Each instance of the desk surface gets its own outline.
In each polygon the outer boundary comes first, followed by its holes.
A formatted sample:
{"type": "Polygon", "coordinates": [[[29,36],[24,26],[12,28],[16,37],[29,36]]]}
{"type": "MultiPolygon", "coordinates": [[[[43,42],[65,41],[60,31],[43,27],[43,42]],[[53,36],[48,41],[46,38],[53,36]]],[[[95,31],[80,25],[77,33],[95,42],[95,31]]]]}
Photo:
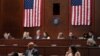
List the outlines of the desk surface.
{"type": "MultiPolygon", "coordinates": [[[[20,52],[24,52],[27,47],[27,44],[30,42],[35,42],[36,43],[38,47],[37,47],[40,52],[41,55],[45,56],[56,55],[60,56],[64,56],[66,51],[68,50],[68,46],[73,45],[80,45],[82,46],[78,48],[82,55],[83,56],[95,56],[100,55],[100,48],[98,47],[86,47],[86,40],[77,40],[79,39],[75,40],[64,40],[66,39],[61,40],[59,39],[53,40],[49,39],[51,40],[26,40],[16,39],[12,40],[8,39],[10,40],[0,39],[0,56],[7,56],[8,53],[15,51],[20,52]]],[[[100,40],[96,40],[97,44],[100,44],[100,40]]]]}
{"type": "MultiPolygon", "coordinates": [[[[26,45],[30,42],[34,42],[39,46],[50,46],[54,45],[59,46],[64,46],[77,45],[86,46],[86,40],[77,40],[79,39],[75,40],[67,40],[63,39],[63,40],[58,39],[54,40],[28,40],[16,39],[12,40],[8,39],[10,40],[0,39],[0,45],[11,45],[16,44],[20,46],[26,45]]],[[[100,40],[96,40],[97,44],[100,45],[100,40]]]]}

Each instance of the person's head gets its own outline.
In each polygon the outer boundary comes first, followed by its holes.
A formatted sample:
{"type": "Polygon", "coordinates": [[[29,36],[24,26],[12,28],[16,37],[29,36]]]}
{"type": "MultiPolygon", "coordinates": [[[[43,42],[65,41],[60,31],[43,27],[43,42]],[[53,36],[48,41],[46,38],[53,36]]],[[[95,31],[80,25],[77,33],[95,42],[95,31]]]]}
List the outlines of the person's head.
{"type": "Polygon", "coordinates": [[[37,30],[36,33],[36,35],[40,35],[40,30],[37,30]]]}
{"type": "Polygon", "coordinates": [[[9,39],[9,37],[11,37],[10,33],[4,33],[4,37],[5,39],[9,39]]]}
{"type": "Polygon", "coordinates": [[[70,46],[68,49],[68,53],[69,51],[71,54],[72,50],[70,46]]]}
{"type": "Polygon", "coordinates": [[[35,45],[34,42],[29,42],[28,45],[28,49],[32,49],[34,46],[35,45]]]}
{"type": "Polygon", "coordinates": [[[71,32],[69,32],[69,36],[73,36],[73,33],[71,32]]]}
{"type": "Polygon", "coordinates": [[[18,56],[18,54],[19,53],[15,52],[11,55],[14,56],[18,56]]]}
{"type": "Polygon", "coordinates": [[[70,46],[69,49],[70,53],[71,51],[74,56],[77,51],[78,51],[76,47],[74,46],[70,46]]]}
{"type": "Polygon", "coordinates": [[[94,35],[93,34],[91,31],[87,34],[90,36],[94,35]]]}
{"type": "Polygon", "coordinates": [[[5,37],[3,38],[8,39],[8,35],[5,31],[4,36],[5,37]]]}
{"type": "Polygon", "coordinates": [[[26,32],[26,37],[27,37],[31,34],[29,32],[26,32]]]}

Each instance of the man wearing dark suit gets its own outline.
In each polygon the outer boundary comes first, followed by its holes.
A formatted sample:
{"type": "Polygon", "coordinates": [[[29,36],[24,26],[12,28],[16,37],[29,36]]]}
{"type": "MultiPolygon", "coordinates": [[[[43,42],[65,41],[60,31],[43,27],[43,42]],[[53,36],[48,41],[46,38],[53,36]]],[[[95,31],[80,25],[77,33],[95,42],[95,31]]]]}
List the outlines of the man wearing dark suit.
{"type": "Polygon", "coordinates": [[[32,42],[31,41],[28,45],[28,49],[25,51],[24,55],[27,56],[39,56],[39,51],[33,46],[36,45],[32,42]]]}
{"type": "Polygon", "coordinates": [[[34,39],[39,40],[37,39],[42,39],[42,37],[40,33],[40,30],[37,30],[36,32],[36,36],[35,34],[34,39]]]}

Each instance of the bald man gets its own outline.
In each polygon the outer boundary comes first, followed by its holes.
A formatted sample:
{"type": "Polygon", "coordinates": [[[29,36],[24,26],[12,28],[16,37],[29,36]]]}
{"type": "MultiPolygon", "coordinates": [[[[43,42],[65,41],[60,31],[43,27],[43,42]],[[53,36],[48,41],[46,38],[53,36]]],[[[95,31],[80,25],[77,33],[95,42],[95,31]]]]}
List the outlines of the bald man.
{"type": "Polygon", "coordinates": [[[27,44],[28,48],[25,52],[24,55],[27,56],[39,56],[39,51],[33,46],[35,45],[34,42],[30,42],[29,44],[28,42],[28,46],[27,44]]]}

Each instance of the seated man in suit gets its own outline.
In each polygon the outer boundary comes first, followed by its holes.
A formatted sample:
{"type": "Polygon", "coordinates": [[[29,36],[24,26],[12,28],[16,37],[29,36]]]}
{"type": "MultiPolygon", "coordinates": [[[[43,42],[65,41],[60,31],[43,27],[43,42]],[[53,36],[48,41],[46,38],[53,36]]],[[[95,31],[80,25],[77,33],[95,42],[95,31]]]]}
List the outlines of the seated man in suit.
{"type": "Polygon", "coordinates": [[[29,44],[28,42],[28,48],[25,52],[24,55],[27,56],[39,56],[39,51],[33,46],[35,46],[34,42],[30,42],[29,44]]]}
{"type": "Polygon", "coordinates": [[[42,39],[42,37],[39,29],[38,31],[37,29],[35,37],[33,38],[35,39],[39,40],[37,39],[42,39]]]}

